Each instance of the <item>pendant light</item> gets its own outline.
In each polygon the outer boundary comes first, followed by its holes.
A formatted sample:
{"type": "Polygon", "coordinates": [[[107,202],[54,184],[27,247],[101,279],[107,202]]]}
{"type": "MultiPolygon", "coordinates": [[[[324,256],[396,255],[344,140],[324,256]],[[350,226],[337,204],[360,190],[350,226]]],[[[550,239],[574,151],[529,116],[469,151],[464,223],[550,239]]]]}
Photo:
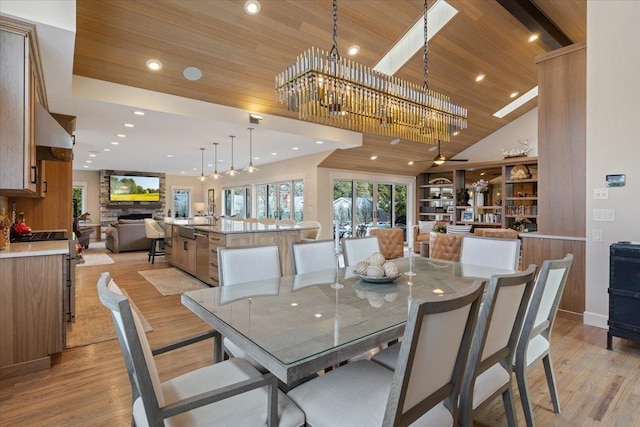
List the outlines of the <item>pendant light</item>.
{"type": "Polygon", "coordinates": [[[215,142],[212,144],[214,145],[215,157],[214,172],[212,176],[213,179],[219,179],[220,175],[219,175],[217,170],[218,158],[217,154],[218,150],[218,147],[219,143],[215,142]]]}
{"type": "Polygon", "coordinates": [[[255,128],[247,128],[250,132],[250,158],[249,165],[242,170],[244,170],[250,172],[248,173],[252,173],[255,171],[259,171],[259,169],[253,166],[252,158],[253,160],[252,151],[252,132],[255,128]]]}
{"type": "Polygon", "coordinates": [[[234,156],[233,151],[233,145],[235,136],[231,135],[230,134],[231,142],[231,165],[229,170],[224,173],[227,174],[231,176],[234,176],[239,174],[239,172],[235,170],[233,163],[234,156]]]}
{"type": "Polygon", "coordinates": [[[203,171],[204,159],[204,154],[205,148],[203,147],[200,148],[201,152],[201,174],[199,178],[200,181],[203,182],[207,179],[206,178],[203,171]]]}

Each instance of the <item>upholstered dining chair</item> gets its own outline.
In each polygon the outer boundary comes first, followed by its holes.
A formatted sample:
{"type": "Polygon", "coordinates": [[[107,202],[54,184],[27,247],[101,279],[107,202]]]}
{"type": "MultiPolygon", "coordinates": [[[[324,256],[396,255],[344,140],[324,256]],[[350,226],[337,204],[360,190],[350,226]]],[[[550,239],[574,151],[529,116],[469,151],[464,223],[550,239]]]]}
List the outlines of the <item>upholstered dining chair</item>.
{"type": "Polygon", "coordinates": [[[111,311],[115,327],[132,388],[133,425],[158,427],[163,426],[173,426],[228,425],[231,421],[235,425],[304,426],[304,415],[288,397],[278,390],[278,380],[271,374],[261,374],[245,360],[237,358],[205,366],[161,383],[154,356],[212,337],[220,340],[220,333],[213,331],[156,349],[151,349],[137,313],[131,307],[129,300],[120,290],[108,273],[103,273],[97,283],[99,297],[103,305],[111,311]]]}
{"type": "Polygon", "coordinates": [[[465,427],[473,427],[473,413],[492,402],[494,398],[501,395],[505,409],[508,426],[513,427],[518,424],[513,404],[513,392],[511,384],[512,362],[524,317],[534,286],[534,282],[537,266],[532,264],[525,271],[507,275],[492,276],[485,294],[473,338],[460,393],[460,415],[461,425],[465,427]]]}
{"type": "Polygon", "coordinates": [[[258,219],[254,217],[249,217],[251,218],[245,218],[244,221],[245,223],[249,223],[253,224],[254,223],[258,223],[259,221],[258,219]]]}
{"type": "Polygon", "coordinates": [[[277,224],[277,220],[273,218],[262,218],[264,219],[259,219],[259,221],[258,222],[264,225],[275,225],[277,224]]]}
{"type": "MultiPolygon", "coordinates": [[[[270,245],[266,246],[232,247],[218,248],[218,260],[219,286],[240,286],[244,283],[252,282],[262,279],[279,278],[282,274],[278,246],[276,245],[270,245]]],[[[248,360],[251,364],[262,372],[266,371],[264,367],[248,355],[236,345],[226,338],[223,338],[223,345],[226,353],[236,357],[242,357],[248,360]]]]}
{"type": "Polygon", "coordinates": [[[555,413],[560,413],[560,406],[552,364],[550,350],[550,336],[566,282],[573,259],[573,254],[567,254],[564,259],[544,261],[540,270],[529,306],[526,313],[521,333],[516,347],[515,358],[513,369],[515,373],[527,426],[531,427],[535,426],[527,381],[527,371],[536,363],[542,360],[555,413]]]}
{"type": "Polygon", "coordinates": [[[343,241],[343,248],[344,262],[346,267],[353,266],[366,259],[372,254],[380,251],[379,241],[377,236],[365,236],[367,237],[344,238],[343,241]]]}
{"type": "Polygon", "coordinates": [[[368,360],[362,360],[342,366],[293,389],[287,395],[305,412],[307,424],[315,427],[334,426],[366,427],[373,426],[397,426],[418,425],[435,427],[456,425],[458,394],[476,321],[482,290],[482,285],[476,291],[452,300],[412,301],[396,370],[392,371],[368,360]]]}
{"type": "Polygon", "coordinates": [[[297,225],[303,227],[314,227],[317,229],[311,229],[301,230],[301,241],[314,241],[320,239],[321,225],[318,221],[309,220],[305,220],[298,223],[297,225]]]}
{"type": "Polygon", "coordinates": [[[518,265],[520,250],[520,240],[516,239],[512,239],[481,237],[477,237],[470,235],[463,237],[461,245],[460,256],[460,263],[465,264],[490,267],[516,271],[518,269],[518,265]]]}
{"type": "Polygon", "coordinates": [[[281,219],[277,221],[277,225],[279,225],[292,226],[296,224],[296,221],[292,219],[281,219]]]}
{"type": "Polygon", "coordinates": [[[150,250],[149,248],[148,259],[154,265],[155,257],[156,255],[161,256],[165,255],[164,248],[164,243],[165,231],[159,224],[156,220],[149,218],[145,218],[144,221],[146,238],[151,239],[150,250]]]}
{"type": "Polygon", "coordinates": [[[335,242],[332,240],[323,240],[319,241],[291,243],[291,249],[293,274],[300,274],[313,272],[332,269],[336,269],[336,255],[335,242]]]}

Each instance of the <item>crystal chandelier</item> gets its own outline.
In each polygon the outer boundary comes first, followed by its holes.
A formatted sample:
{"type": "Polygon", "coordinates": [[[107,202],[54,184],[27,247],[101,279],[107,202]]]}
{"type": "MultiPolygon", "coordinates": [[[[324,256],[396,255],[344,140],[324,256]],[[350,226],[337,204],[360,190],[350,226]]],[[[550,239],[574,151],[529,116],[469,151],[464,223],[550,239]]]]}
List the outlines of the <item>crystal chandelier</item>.
{"type": "Polygon", "coordinates": [[[276,97],[278,102],[286,104],[288,109],[299,112],[299,119],[346,129],[414,141],[435,144],[439,141],[449,141],[451,134],[467,127],[467,110],[452,103],[448,97],[428,89],[427,1],[424,2],[424,77],[423,86],[407,82],[393,76],[384,74],[350,60],[339,57],[337,43],[337,0],[333,0],[333,48],[328,52],[314,47],[298,56],[294,64],[287,67],[285,71],[276,76],[276,97]]]}

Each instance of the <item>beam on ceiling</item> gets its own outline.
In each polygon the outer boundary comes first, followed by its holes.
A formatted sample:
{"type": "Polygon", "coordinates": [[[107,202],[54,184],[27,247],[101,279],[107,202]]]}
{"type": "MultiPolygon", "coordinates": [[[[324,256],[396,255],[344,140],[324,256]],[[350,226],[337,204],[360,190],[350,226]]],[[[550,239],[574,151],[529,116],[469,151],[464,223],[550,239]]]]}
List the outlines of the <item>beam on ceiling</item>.
{"type": "Polygon", "coordinates": [[[503,7],[529,30],[535,33],[539,34],[539,38],[552,50],[573,44],[573,41],[546,15],[530,0],[497,0],[499,4],[503,7]]]}

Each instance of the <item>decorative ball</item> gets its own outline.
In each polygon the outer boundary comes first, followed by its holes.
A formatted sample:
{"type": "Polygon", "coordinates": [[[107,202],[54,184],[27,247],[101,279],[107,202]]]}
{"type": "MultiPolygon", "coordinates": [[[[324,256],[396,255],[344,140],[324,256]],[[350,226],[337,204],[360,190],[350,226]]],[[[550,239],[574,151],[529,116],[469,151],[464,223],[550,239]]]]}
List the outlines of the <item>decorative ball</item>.
{"type": "Polygon", "coordinates": [[[377,266],[382,266],[385,262],[386,261],[384,257],[381,253],[376,252],[371,255],[367,260],[370,264],[379,265],[377,266]]]}
{"type": "Polygon", "coordinates": [[[384,271],[386,276],[393,277],[397,276],[399,272],[398,268],[394,263],[387,261],[383,266],[384,271]]]}
{"type": "Polygon", "coordinates": [[[357,264],[355,269],[355,273],[363,275],[366,274],[367,270],[368,266],[369,268],[369,263],[365,261],[362,261],[357,264]]]}
{"type": "Polygon", "coordinates": [[[369,265],[366,271],[366,275],[370,277],[383,277],[385,274],[384,270],[381,266],[377,265],[369,265]]]}

